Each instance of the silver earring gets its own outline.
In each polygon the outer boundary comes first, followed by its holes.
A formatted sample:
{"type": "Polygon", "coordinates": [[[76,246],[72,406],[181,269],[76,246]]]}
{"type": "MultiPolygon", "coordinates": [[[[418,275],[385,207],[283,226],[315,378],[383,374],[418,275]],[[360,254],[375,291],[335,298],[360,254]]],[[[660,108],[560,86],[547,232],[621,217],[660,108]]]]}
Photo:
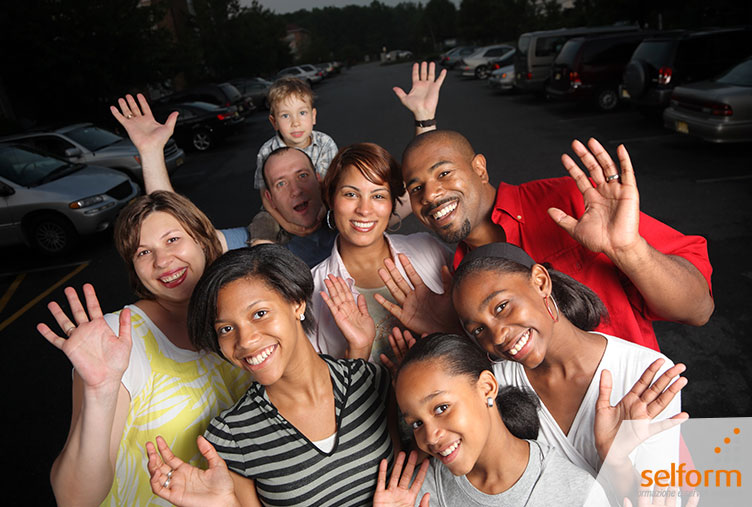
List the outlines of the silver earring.
{"type": "Polygon", "coordinates": [[[303,313],[304,314],[300,314],[299,319],[301,322],[305,320],[305,314],[303,313]]]}
{"type": "Polygon", "coordinates": [[[336,224],[333,222],[332,217],[332,211],[333,210],[329,209],[326,214],[325,220],[327,225],[330,230],[336,230],[336,224]]]}
{"type": "Polygon", "coordinates": [[[493,407],[494,403],[494,401],[492,397],[488,397],[487,400],[487,405],[489,408],[493,407]]]}

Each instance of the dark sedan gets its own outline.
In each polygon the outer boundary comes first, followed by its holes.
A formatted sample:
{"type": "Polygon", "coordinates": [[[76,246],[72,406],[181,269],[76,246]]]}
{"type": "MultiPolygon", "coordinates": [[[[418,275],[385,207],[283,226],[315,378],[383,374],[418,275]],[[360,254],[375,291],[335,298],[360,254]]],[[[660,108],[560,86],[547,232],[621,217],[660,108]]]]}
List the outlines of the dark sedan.
{"type": "Polygon", "coordinates": [[[681,133],[699,137],[708,141],[720,143],[731,142],[752,142],[752,57],[735,66],[720,76],[714,79],[676,87],[671,98],[670,105],[663,113],[665,127],[681,133]]]}
{"type": "Polygon", "coordinates": [[[154,108],[154,114],[158,121],[164,122],[171,112],[176,111],[180,113],[178,117],[173,136],[179,145],[198,151],[205,151],[212,148],[225,137],[237,130],[244,120],[235,106],[224,107],[202,102],[187,102],[183,103],[162,105],[154,108]]]}

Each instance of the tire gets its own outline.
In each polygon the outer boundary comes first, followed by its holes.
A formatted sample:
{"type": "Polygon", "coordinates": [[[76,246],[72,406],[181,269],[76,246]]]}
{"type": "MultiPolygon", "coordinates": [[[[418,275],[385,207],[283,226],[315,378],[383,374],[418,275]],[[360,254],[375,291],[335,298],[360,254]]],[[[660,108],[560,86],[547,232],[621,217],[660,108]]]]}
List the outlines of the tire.
{"type": "Polygon", "coordinates": [[[618,90],[611,88],[605,88],[600,90],[599,90],[596,96],[596,107],[603,112],[609,112],[615,110],[619,104],[618,90]]]}
{"type": "Polygon", "coordinates": [[[206,151],[214,146],[214,140],[211,132],[207,129],[202,128],[194,131],[191,138],[191,144],[194,149],[198,151],[206,151]]]}
{"type": "Polygon", "coordinates": [[[483,65],[479,66],[475,69],[475,76],[477,79],[484,80],[488,78],[490,73],[487,66],[483,65]]]}
{"type": "Polygon", "coordinates": [[[643,95],[647,87],[647,71],[644,63],[640,60],[631,60],[626,67],[623,76],[623,85],[631,97],[637,98],[643,95]]]}
{"type": "Polygon", "coordinates": [[[34,219],[30,224],[28,230],[28,237],[31,244],[38,251],[46,255],[61,255],[70,251],[78,243],[78,235],[73,226],[65,217],[54,215],[44,215],[34,219]]]}

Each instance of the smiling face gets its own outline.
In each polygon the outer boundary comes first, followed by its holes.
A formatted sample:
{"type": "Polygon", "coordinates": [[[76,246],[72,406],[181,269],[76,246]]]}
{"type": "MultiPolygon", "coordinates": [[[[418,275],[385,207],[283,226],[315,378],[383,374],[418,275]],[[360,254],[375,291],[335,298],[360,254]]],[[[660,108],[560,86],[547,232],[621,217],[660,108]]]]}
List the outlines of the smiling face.
{"type": "Polygon", "coordinates": [[[272,105],[273,111],[269,118],[272,125],[279,133],[287,146],[298,148],[305,148],[309,146],[311,142],[311,135],[313,127],[316,123],[316,109],[312,107],[312,103],[295,95],[290,95],[285,99],[280,101],[272,105]]]}
{"type": "Polygon", "coordinates": [[[484,217],[483,195],[484,185],[488,185],[488,176],[486,170],[484,157],[473,153],[441,138],[437,137],[418,146],[406,153],[402,166],[403,176],[413,212],[425,226],[432,230],[447,242],[453,243],[465,239],[484,217]]]}
{"type": "Polygon", "coordinates": [[[139,242],[133,257],[134,268],[138,277],[144,286],[157,300],[161,299],[172,302],[186,303],[190,298],[196,283],[203,273],[206,263],[205,254],[200,244],[196,242],[174,216],[165,212],[156,211],[151,213],[142,221],[139,242]]]}
{"type": "Polygon", "coordinates": [[[447,367],[443,361],[432,359],[409,364],[400,370],[395,388],[398,402],[407,423],[412,427],[416,442],[421,449],[442,462],[455,475],[466,475],[473,469],[486,448],[490,433],[493,427],[492,417],[499,417],[496,407],[488,407],[486,400],[489,395],[495,399],[498,387],[490,372],[484,371],[479,379],[473,379],[468,375],[452,375],[447,372],[447,367]]]}
{"type": "Polygon", "coordinates": [[[453,304],[465,329],[490,354],[521,363],[528,368],[535,368],[544,360],[554,323],[545,306],[544,296],[550,294],[551,284],[547,271],[541,265],[534,265],[530,273],[505,273],[494,270],[479,270],[466,275],[453,290],[453,304]]]}
{"type": "Polygon", "coordinates": [[[291,149],[272,156],[266,161],[264,168],[265,178],[270,186],[265,192],[266,197],[278,212],[290,223],[306,228],[314,227],[320,220],[321,212],[323,207],[320,184],[311,165],[310,160],[302,151],[291,149]]]}
{"type": "Polygon", "coordinates": [[[332,209],[335,223],[340,234],[340,240],[359,246],[367,246],[383,240],[383,234],[387,227],[392,210],[391,194],[386,183],[374,183],[369,180],[354,166],[349,166],[344,169],[344,173],[339,179],[337,187],[332,198],[332,209]]]}
{"type": "Polygon", "coordinates": [[[253,376],[254,380],[266,386],[273,384],[283,376],[300,340],[307,340],[300,322],[300,316],[305,310],[305,303],[293,303],[288,301],[258,278],[243,278],[228,283],[220,289],[217,298],[217,315],[214,325],[219,346],[222,353],[231,363],[250,372],[253,376]]]}

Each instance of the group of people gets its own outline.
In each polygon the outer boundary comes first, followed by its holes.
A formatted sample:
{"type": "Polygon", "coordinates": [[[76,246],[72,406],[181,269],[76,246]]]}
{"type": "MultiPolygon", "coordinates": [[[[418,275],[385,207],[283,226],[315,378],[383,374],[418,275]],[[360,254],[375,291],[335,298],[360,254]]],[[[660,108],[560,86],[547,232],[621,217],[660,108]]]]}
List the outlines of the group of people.
{"type": "MultiPolygon", "coordinates": [[[[619,426],[627,419],[678,423],[687,418],[680,403],[684,367],[660,354],[651,321],[661,319],[702,326],[714,311],[705,239],[684,235],[640,212],[634,173],[625,147],[618,147],[618,166],[596,140],[571,145],[587,172],[565,154],[561,159],[570,176],[516,185],[491,185],[485,160],[460,133],[436,129],[435,114],[444,75],[425,63],[414,65],[412,90],[393,90],[416,119],[416,136],[405,148],[401,164],[382,147],[365,141],[339,149],[328,135],[313,130],[317,113],[310,87],[290,77],[276,82],[269,91],[270,121],[276,133],[260,150],[253,179],[264,206],[246,227],[218,230],[188,199],[174,192],[164,165],[163,149],[177,121],[177,112],[158,124],[143,96],[121,98],[111,111],[140,151],[146,192],[120,212],[113,237],[139,300],[116,313],[103,314],[92,286],[83,286],[84,303],[72,287],[65,290],[72,316],[54,302],[48,306],[64,336],[39,323],[38,330],[73,363],[73,409],[69,436],[50,473],[59,505],[152,505],[164,500],[179,505],[550,505],[619,505],[637,497],[633,471],[641,458],[629,449],[611,449],[619,426]],[[431,231],[408,235],[389,232],[411,211],[431,231]],[[606,466],[611,472],[607,484],[594,481],[606,466]]],[[[670,460],[680,452],[676,426],[667,431],[646,430],[647,445],[670,460]]]]}

